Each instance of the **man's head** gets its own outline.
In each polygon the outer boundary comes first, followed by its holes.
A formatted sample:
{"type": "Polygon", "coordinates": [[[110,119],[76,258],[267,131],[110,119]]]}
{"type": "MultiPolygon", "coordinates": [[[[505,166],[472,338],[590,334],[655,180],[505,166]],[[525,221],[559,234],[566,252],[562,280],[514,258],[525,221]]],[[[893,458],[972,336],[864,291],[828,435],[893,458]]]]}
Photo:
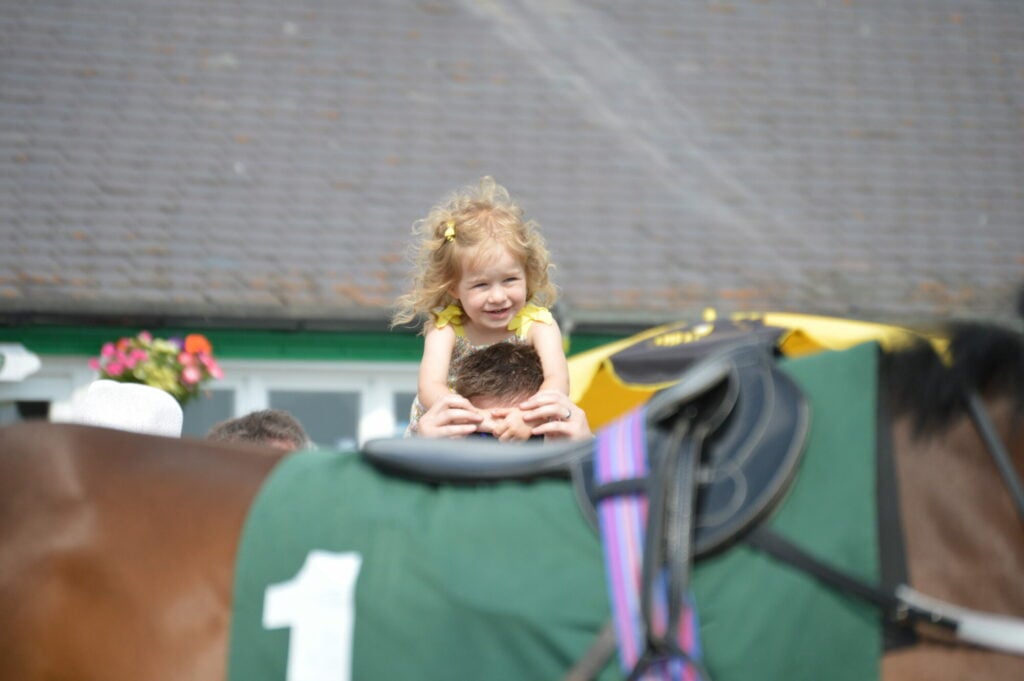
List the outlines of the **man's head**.
{"type": "Polygon", "coordinates": [[[310,441],[300,422],[287,412],[280,410],[262,410],[240,417],[223,421],[213,426],[207,435],[207,440],[224,442],[244,442],[261,444],[287,451],[294,451],[308,446],[310,441]]]}
{"type": "Polygon", "coordinates": [[[501,342],[475,352],[466,357],[459,365],[454,383],[454,391],[467,399],[478,408],[483,409],[513,406],[535,394],[543,383],[543,371],[541,362],[535,350],[530,345],[507,342],[501,342]]]}

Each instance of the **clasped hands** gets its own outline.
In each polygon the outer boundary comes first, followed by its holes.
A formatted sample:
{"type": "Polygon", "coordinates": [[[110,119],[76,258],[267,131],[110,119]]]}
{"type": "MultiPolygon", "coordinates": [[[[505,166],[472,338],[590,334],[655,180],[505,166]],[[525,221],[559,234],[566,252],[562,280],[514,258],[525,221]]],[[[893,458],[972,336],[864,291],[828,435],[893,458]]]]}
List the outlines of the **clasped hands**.
{"type": "Polygon", "coordinates": [[[445,396],[434,404],[420,419],[418,426],[420,436],[436,438],[462,438],[477,432],[489,433],[502,442],[523,441],[535,436],[542,436],[546,440],[578,440],[592,437],[585,413],[570,401],[568,397],[556,391],[543,391],[518,404],[500,406],[492,400],[477,399],[475,404],[463,397],[453,393],[445,396]]]}

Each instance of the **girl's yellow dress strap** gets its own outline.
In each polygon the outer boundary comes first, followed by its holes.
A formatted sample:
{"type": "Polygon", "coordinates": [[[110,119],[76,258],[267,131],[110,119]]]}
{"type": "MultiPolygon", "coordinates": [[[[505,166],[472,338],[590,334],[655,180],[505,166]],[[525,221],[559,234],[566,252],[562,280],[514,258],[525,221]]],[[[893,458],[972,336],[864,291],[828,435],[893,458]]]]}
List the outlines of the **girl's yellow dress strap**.
{"type": "Polygon", "coordinates": [[[442,309],[437,309],[432,312],[435,318],[435,326],[439,329],[443,328],[450,323],[457,337],[464,337],[465,333],[461,322],[461,318],[463,311],[459,305],[453,303],[442,309]]]}
{"type": "Polygon", "coordinates": [[[528,302],[510,322],[507,328],[511,331],[515,332],[517,338],[521,340],[526,338],[531,325],[535,322],[539,322],[545,324],[554,324],[553,314],[546,308],[528,302]]]}

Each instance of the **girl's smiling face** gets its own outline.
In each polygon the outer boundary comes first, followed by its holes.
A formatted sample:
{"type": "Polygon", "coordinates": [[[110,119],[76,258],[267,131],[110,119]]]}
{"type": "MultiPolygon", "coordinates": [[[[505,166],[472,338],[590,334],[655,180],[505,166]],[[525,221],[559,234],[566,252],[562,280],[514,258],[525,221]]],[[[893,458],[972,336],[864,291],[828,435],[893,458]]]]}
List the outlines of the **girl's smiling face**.
{"type": "Polygon", "coordinates": [[[527,287],[524,267],[507,249],[502,248],[491,254],[481,254],[476,257],[468,257],[463,269],[461,278],[451,294],[459,300],[466,316],[484,337],[471,339],[475,342],[493,342],[503,339],[508,333],[507,326],[526,303],[527,287]]]}

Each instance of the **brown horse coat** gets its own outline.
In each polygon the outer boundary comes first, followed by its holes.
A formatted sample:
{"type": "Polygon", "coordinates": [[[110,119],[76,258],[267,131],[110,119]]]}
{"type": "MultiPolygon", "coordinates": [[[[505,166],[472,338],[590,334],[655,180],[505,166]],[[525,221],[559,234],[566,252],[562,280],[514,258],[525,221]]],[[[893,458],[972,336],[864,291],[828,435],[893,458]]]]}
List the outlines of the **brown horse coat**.
{"type": "Polygon", "coordinates": [[[25,680],[59,679],[121,681],[198,681],[224,678],[235,552],[245,515],[259,486],[281,455],[270,450],[152,437],[80,426],[25,423],[0,430],[0,678],[25,680]]]}
{"type": "MultiPolygon", "coordinates": [[[[910,582],[918,591],[967,608],[1024,618],[1024,523],[1017,515],[1009,492],[971,422],[963,416],[946,432],[926,438],[916,437],[907,419],[894,423],[893,443],[901,486],[901,513],[904,527],[910,582]]],[[[925,639],[913,648],[887,655],[883,660],[884,678],[902,681],[933,681],[940,679],[1024,680],[1024,658],[925,639]]],[[[1024,480],[1024,425],[1008,401],[1002,400],[995,404],[992,415],[1019,474],[1024,480]]]]}

